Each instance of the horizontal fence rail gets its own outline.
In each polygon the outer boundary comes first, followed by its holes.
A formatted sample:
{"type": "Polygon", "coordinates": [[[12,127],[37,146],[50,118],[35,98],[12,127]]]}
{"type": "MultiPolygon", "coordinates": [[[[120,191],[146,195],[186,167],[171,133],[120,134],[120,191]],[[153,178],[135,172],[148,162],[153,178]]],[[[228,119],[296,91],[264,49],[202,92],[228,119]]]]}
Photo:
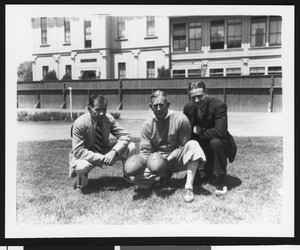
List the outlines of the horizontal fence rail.
{"type": "MultiPolygon", "coordinates": [[[[163,79],[131,79],[109,80],[83,80],[61,81],[49,81],[17,82],[17,108],[24,108],[68,109],[70,104],[70,87],[72,92],[72,109],[85,109],[87,103],[90,96],[98,93],[106,96],[109,102],[109,109],[140,110],[145,110],[149,109],[149,96],[153,91],[158,89],[166,91],[171,102],[170,109],[182,110],[185,103],[189,101],[187,90],[188,82],[196,79],[192,78],[167,78],[163,79]]],[[[217,98],[225,102],[230,112],[282,112],[282,75],[269,75],[267,76],[244,76],[197,78],[205,82],[208,90],[209,96],[217,98]]]]}

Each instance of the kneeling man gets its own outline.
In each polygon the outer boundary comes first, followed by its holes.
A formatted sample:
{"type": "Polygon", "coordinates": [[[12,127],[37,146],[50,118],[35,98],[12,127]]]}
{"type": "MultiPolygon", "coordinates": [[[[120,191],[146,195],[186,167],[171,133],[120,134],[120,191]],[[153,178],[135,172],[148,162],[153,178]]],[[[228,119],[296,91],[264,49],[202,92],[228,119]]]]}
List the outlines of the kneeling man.
{"type": "Polygon", "coordinates": [[[118,160],[121,160],[124,164],[127,158],[136,153],[136,147],[134,143],[130,142],[131,138],[129,134],[116,122],[112,115],[107,113],[108,100],[104,96],[100,95],[94,95],[89,100],[87,107],[88,112],[82,115],[75,120],[72,131],[72,154],[70,158],[70,177],[74,177],[78,176],[78,180],[76,184],[75,188],[80,190],[88,184],[88,173],[95,167],[101,167],[105,164],[111,166],[118,160]],[[117,141],[114,145],[110,144],[109,135],[111,134],[116,137],[117,141]]]}
{"type": "Polygon", "coordinates": [[[186,192],[184,198],[185,202],[190,202],[194,200],[193,183],[197,168],[205,164],[206,160],[205,155],[197,141],[189,140],[191,135],[191,126],[186,116],[169,109],[170,102],[168,100],[167,94],[160,90],[156,90],[150,97],[150,107],[154,114],[154,116],[147,119],[142,126],[142,130],[140,148],[140,155],[147,159],[153,152],[159,152],[166,160],[163,170],[158,174],[153,173],[147,167],[143,173],[130,177],[134,184],[141,188],[147,189],[152,185],[156,177],[160,177],[162,182],[164,183],[171,178],[173,172],[178,172],[187,170],[187,178],[185,186],[186,192]]]}

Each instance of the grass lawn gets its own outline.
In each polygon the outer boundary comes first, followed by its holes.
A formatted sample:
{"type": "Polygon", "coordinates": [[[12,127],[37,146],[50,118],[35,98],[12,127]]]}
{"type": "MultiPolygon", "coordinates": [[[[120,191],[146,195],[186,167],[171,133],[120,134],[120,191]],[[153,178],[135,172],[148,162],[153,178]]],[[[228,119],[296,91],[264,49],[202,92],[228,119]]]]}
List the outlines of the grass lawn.
{"type": "Polygon", "coordinates": [[[57,224],[99,224],[103,225],[160,224],[180,224],[185,223],[194,224],[277,224],[282,222],[282,198],[277,190],[282,186],[283,156],[283,137],[236,137],[238,152],[235,162],[228,165],[228,186],[229,192],[223,197],[214,196],[215,181],[194,187],[195,197],[194,202],[188,204],[183,201],[185,172],[174,174],[168,187],[164,188],[157,183],[149,190],[141,190],[123,181],[121,163],[116,163],[113,167],[94,168],[89,175],[90,182],[85,194],[72,189],[75,179],[68,178],[68,156],[71,149],[71,140],[28,142],[19,142],[17,156],[17,224],[57,224]]]}

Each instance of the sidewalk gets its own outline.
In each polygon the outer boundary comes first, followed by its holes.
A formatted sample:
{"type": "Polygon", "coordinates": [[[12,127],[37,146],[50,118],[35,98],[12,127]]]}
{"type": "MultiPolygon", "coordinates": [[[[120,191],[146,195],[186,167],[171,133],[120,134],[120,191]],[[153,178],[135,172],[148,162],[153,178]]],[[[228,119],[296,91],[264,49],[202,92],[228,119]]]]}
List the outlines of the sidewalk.
{"type": "MultiPolygon", "coordinates": [[[[228,125],[230,133],[234,136],[283,136],[283,130],[285,118],[283,113],[241,113],[233,112],[228,114],[228,125]]],[[[70,128],[73,122],[61,121],[47,121],[43,122],[17,122],[17,140],[20,141],[49,140],[71,139],[70,134],[70,128]]],[[[140,129],[144,120],[150,115],[152,114],[150,110],[115,110],[107,112],[117,112],[121,113],[121,117],[117,121],[130,133],[132,137],[140,137],[140,129]]]]}

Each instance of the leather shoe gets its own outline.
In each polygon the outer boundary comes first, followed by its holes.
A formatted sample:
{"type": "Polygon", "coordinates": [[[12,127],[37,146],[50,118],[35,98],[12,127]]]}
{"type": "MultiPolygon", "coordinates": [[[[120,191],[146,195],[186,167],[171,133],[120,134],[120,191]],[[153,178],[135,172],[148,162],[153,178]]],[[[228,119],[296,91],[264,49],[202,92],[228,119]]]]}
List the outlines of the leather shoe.
{"type": "Polygon", "coordinates": [[[215,193],[217,196],[224,195],[227,193],[227,186],[218,186],[218,187],[215,192],[215,193]]]}
{"type": "Polygon", "coordinates": [[[130,178],[130,177],[124,174],[123,177],[122,177],[125,182],[129,184],[133,184],[133,182],[130,178]]]}
{"type": "Polygon", "coordinates": [[[192,202],[194,199],[194,194],[192,189],[188,188],[187,190],[186,188],[186,193],[184,197],[184,201],[187,202],[192,202]]]}
{"type": "Polygon", "coordinates": [[[72,178],[76,177],[77,174],[76,173],[73,167],[73,166],[70,165],[69,168],[69,177],[72,178]]]}

